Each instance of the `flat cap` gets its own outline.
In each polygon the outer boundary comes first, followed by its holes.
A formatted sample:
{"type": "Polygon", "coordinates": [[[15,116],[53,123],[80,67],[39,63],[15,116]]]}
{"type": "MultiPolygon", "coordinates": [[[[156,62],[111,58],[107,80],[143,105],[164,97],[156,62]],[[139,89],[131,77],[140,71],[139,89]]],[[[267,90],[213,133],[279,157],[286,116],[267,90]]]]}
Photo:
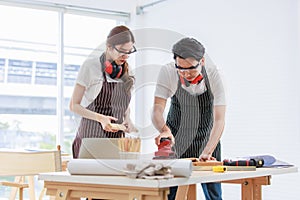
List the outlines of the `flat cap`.
{"type": "Polygon", "coordinates": [[[204,47],[200,42],[193,38],[189,38],[187,37],[180,40],[176,43],[173,46],[172,51],[175,56],[178,56],[185,59],[191,57],[192,57],[199,61],[203,56],[205,52],[205,48],[204,47]]]}

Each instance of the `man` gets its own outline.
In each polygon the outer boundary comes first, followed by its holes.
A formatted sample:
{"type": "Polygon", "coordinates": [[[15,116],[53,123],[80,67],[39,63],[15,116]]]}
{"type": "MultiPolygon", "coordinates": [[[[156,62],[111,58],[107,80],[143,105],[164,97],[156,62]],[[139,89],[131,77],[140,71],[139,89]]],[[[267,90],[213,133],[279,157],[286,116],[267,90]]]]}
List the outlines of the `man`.
{"type": "MultiPolygon", "coordinates": [[[[175,44],[172,49],[175,63],[170,63],[162,67],[158,79],[155,92],[154,106],[152,116],[152,121],[155,127],[161,133],[154,140],[158,146],[161,138],[169,137],[173,143],[173,147],[178,158],[185,158],[194,157],[198,158],[202,161],[212,160],[216,159],[221,161],[220,142],[220,138],[224,129],[225,119],[225,107],[226,107],[224,86],[218,70],[205,53],[205,49],[202,44],[193,38],[183,38],[175,44]],[[172,99],[166,122],[165,121],[163,115],[168,97],[172,99]]],[[[202,185],[203,190],[206,200],[222,200],[221,183],[207,183],[202,185]]],[[[177,192],[177,187],[171,187],[168,199],[174,200],[177,192]]]]}

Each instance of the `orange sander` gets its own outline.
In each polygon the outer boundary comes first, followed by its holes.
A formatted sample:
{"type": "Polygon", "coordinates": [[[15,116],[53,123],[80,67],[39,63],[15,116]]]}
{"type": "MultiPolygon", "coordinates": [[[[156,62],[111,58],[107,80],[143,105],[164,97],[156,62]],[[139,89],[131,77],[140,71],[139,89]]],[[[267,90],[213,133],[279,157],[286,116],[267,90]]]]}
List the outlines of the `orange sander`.
{"type": "Polygon", "coordinates": [[[160,140],[160,144],[158,146],[158,151],[155,152],[155,157],[152,159],[175,159],[176,157],[174,152],[172,151],[171,146],[171,142],[170,138],[161,138],[160,140]]]}

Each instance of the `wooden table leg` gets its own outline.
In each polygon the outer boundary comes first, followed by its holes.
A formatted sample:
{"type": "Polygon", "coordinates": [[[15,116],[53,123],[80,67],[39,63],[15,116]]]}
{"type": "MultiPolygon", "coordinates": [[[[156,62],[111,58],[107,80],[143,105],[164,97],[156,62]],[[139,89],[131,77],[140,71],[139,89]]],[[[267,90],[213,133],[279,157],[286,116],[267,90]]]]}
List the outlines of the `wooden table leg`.
{"type": "Polygon", "coordinates": [[[197,185],[195,184],[191,184],[193,185],[189,185],[179,186],[176,194],[176,199],[174,200],[196,200],[197,198],[197,185]]]}
{"type": "Polygon", "coordinates": [[[246,179],[242,185],[241,183],[242,191],[241,189],[242,200],[254,200],[254,198],[253,193],[254,195],[253,180],[251,179],[246,179]]]}
{"type": "Polygon", "coordinates": [[[191,185],[190,184],[189,189],[187,195],[187,199],[190,200],[196,200],[197,198],[197,185],[195,184],[191,185]]]}
{"type": "Polygon", "coordinates": [[[184,185],[182,186],[178,186],[177,193],[176,191],[176,196],[175,200],[186,200],[187,198],[187,194],[189,189],[189,185],[184,185]]]}
{"type": "Polygon", "coordinates": [[[221,181],[224,183],[234,183],[241,184],[242,190],[241,197],[242,195],[242,200],[262,200],[262,185],[270,185],[270,180],[271,176],[264,176],[262,177],[250,178],[234,180],[226,181],[221,181]]]}
{"type": "Polygon", "coordinates": [[[23,200],[23,188],[19,188],[19,200],[23,200]]]}

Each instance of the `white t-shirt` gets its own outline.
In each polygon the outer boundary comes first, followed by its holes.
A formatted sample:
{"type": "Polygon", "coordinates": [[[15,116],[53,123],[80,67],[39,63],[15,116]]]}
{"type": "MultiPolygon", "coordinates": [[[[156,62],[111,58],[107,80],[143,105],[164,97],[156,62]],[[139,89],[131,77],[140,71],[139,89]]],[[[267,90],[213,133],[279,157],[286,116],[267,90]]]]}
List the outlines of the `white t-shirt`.
{"type": "MultiPolygon", "coordinates": [[[[160,98],[167,99],[173,96],[177,90],[179,78],[178,75],[177,70],[175,67],[175,62],[170,63],[165,65],[161,68],[156,85],[155,96],[160,98]]],[[[208,77],[211,89],[214,96],[214,105],[226,105],[225,88],[220,71],[217,67],[212,61],[207,54],[204,55],[205,61],[205,67],[208,77]]],[[[205,92],[207,89],[203,80],[198,84],[192,84],[187,87],[181,84],[181,87],[191,94],[194,95],[199,95],[205,92]]]]}
{"type": "MultiPolygon", "coordinates": [[[[96,57],[91,57],[87,58],[83,64],[81,65],[77,78],[76,83],[80,85],[85,87],[85,92],[81,102],[82,107],[86,107],[92,102],[93,102],[98,95],[102,88],[103,83],[104,79],[103,75],[102,66],[100,62],[99,57],[95,56],[96,57]]],[[[107,82],[124,82],[120,79],[113,79],[109,76],[106,76],[107,80],[107,82]]]]}

